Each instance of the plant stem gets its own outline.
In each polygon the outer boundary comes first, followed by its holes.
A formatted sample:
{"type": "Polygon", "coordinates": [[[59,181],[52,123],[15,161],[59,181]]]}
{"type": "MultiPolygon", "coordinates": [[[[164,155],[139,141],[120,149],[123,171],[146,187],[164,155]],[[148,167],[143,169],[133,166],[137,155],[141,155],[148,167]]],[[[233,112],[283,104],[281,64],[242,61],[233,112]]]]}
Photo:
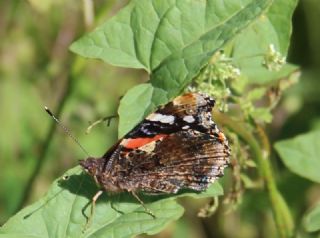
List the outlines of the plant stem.
{"type": "Polygon", "coordinates": [[[259,171],[265,183],[268,194],[272,208],[273,213],[278,231],[281,238],[287,238],[292,237],[293,233],[293,220],[287,205],[285,201],[280,193],[277,188],[272,169],[270,162],[269,143],[268,139],[261,127],[257,127],[258,129],[258,136],[260,141],[262,145],[260,145],[257,139],[252,132],[244,123],[238,122],[223,114],[217,113],[215,116],[216,121],[219,122],[232,130],[244,140],[250,147],[252,153],[258,164],[259,171]]]}
{"type": "Polygon", "coordinates": [[[83,0],[83,6],[84,22],[87,29],[91,29],[93,25],[94,21],[94,5],[93,0],[83,0]]]}

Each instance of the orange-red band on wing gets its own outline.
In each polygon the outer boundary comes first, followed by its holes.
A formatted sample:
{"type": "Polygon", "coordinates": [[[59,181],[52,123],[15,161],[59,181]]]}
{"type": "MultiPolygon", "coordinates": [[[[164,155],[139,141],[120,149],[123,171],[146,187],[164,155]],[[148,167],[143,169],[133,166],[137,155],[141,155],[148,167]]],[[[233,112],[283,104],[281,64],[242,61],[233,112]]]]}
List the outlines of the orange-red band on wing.
{"type": "Polygon", "coordinates": [[[158,140],[167,136],[166,134],[161,134],[150,138],[146,137],[140,138],[131,139],[127,139],[127,143],[124,146],[127,148],[131,149],[135,149],[139,147],[143,146],[151,142],[158,140]]]}

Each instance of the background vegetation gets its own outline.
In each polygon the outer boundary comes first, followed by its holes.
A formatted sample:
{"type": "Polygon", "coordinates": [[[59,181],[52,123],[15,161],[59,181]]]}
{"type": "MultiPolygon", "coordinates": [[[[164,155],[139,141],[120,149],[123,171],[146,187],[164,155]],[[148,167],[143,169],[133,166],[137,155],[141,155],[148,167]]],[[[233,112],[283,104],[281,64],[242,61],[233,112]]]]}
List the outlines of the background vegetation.
{"type": "MultiPolygon", "coordinates": [[[[0,145],[1,156],[0,163],[0,220],[2,225],[22,207],[41,198],[55,179],[77,164],[77,160],[85,157],[82,151],[63,133],[56,126],[42,108],[46,105],[54,111],[92,155],[101,156],[118,138],[118,120],[112,120],[109,126],[103,123],[93,128],[89,135],[84,134],[89,123],[106,116],[116,114],[121,96],[125,95],[124,102],[130,102],[137,92],[145,92],[140,88],[126,95],[131,87],[148,81],[146,70],[115,67],[97,60],[87,60],[69,51],[71,43],[104,22],[126,5],[126,1],[41,1],[33,0],[25,1],[14,0],[0,2],[0,114],[1,122],[0,145]]],[[[216,98],[220,99],[220,109],[224,109],[231,101],[241,107],[245,119],[241,120],[247,126],[265,127],[263,123],[271,121],[263,130],[267,133],[271,146],[276,142],[304,133],[312,132],[294,140],[281,142],[276,145],[277,153],[272,149],[270,158],[272,166],[272,179],[277,181],[278,187],[288,206],[292,219],[280,218],[285,228],[279,233],[276,224],[279,220],[273,218],[272,209],[277,209],[269,203],[270,190],[263,190],[262,178],[252,166],[257,166],[254,151],[252,157],[252,141],[236,128],[237,122],[227,120],[222,115],[229,115],[231,109],[223,114],[216,113],[217,120],[232,138],[235,154],[254,158],[239,173],[229,170],[223,183],[225,194],[236,196],[228,200],[220,198],[220,206],[210,218],[197,218],[197,211],[210,200],[184,198],[180,201],[188,208],[180,220],[170,223],[157,237],[289,237],[293,229],[297,237],[319,237],[320,221],[320,208],[316,206],[320,196],[319,132],[320,122],[319,100],[320,32],[320,5],[317,0],[305,0],[298,3],[293,16],[293,31],[287,61],[300,67],[301,75],[298,83],[291,85],[296,79],[287,76],[283,87],[291,86],[283,92],[280,84],[263,86],[264,90],[256,86],[260,78],[255,78],[254,86],[250,85],[252,90],[257,89],[250,99],[241,88],[241,82],[232,89],[240,94],[233,97],[224,94],[226,89],[223,84],[215,83],[216,98]],[[276,108],[271,106],[259,111],[253,101],[262,97],[271,88],[276,88],[282,97],[276,108]],[[237,181],[245,188],[229,194],[237,181]],[[243,148],[239,153],[234,148],[243,148]],[[238,174],[241,178],[232,180],[238,174]],[[272,119],[269,113],[272,108],[272,119]]],[[[83,198],[76,207],[79,212],[95,189],[89,180],[85,180],[84,188],[91,187],[90,191],[78,189],[79,180],[67,181],[67,189],[73,187],[83,198]]],[[[155,211],[172,207],[173,211],[170,218],[177,219],[183,212],[170,197],[162,203],[155,203],[155,211]]],[[[125,196],[114,199],[123,212],[133,212],[138,206],[125,196]]],[[[211,73],[218,75],[210,66],[206,72],[202,71],[194,86],[205,87],[211,73]]],[[[96,218],[108,219],[118,213],[108,208],[101,208],[96,218]]],[[[61,213],[71,204],[61,201],[51,207],[61,213]]],[[[196,197],[206,197],[222,194],[219,186],[206,193],[196,197]]],[[[139,120],[150,107],[144,107],[142,112],[133,116],[131,124],[139,120]]],[[[165,222],[159,220],[150,233],[156,233],[162,229],[165,222]]],[[[82,43],[78,41],[73,50],[86,56],[82,43]]],[[[120,135],[126,132],[131,126],[120,122],[120,135]]],[[[283,76],[291,75],[298,70],[292,64],[283,76]]],[[[124,108],[120,113],[127,119],[133,112],[124,108]]],[[[280,45],[281,53],[286,54],[286,40],[280,45]]],[[[243,42],[252,47],[250,39],[247,34],[243,42]]],[[[17,226],[22,222],[17,219],[11,223],[17,226]]],[[[153,101],[158,104],[163,100],[159,97],[153,101]]],[[[282,209],[281,203],[279,198],[275,204],[282,209]]],[[[24,214],[29,215],[34,212],[33,208],[24,214]]],[[[291,25],[280,25],[285,29],[289,29],[291,25]]],[[[260,76],[260,72],[246,73],[260,76]]],[[[241,54],[241,43],[236,53],[241,54]]],[[[147,71],[154,71],[151,64],[147,71]]],[[[124,216],[118,219],[132,219],[124,216]]],[[[177,95],[177,90],[169,94],[177,95]]],[[[231,54],[226,46],[225,52],[231,54]]],[[[270,83],[267,76],[264,81],[270,83]]],[[[144,96],[150,92],[146,89],[144,96]]],[[[147,97],[142,103],[151,99],[147,97]]]]}

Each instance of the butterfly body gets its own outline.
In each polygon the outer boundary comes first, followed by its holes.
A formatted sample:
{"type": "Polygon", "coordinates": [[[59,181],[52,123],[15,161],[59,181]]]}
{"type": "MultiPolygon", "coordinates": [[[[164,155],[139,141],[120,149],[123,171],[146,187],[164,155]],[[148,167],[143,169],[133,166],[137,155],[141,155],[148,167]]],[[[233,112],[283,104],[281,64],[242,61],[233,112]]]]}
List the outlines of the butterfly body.
{"type": "Polygon", "coordinates": [[[198,191],[204,190],[219,177],[223,176],[223,171],[229,162],[230,151],[227,139],[212,120],[211,113],[215,101],[206,95],[198,93],[187,93],[175,99],[148,116],[105,154],[100,158],[89,158],[80,162],[81,166],[94,178],[96,182],[103,190],[111,192],[120,192],[124,191],[133,192],[141,191],[152,194],[163,193],[176,193],[181,189],[189,188],[198,191]]]}

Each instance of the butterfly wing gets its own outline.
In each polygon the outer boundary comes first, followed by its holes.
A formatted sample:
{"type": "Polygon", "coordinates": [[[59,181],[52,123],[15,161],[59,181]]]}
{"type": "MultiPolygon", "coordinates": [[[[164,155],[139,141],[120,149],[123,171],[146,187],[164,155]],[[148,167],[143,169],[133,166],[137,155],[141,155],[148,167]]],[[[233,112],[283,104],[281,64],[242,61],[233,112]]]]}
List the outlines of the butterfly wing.
{"type": "Polygon", "coordinates": [[[154,193],[175,193],[182,188],[189,188],[200,191],[205,189],[210,183],[223,174],[223,169],[227,165],[229,158],[229,149],[226,138],[218,129],[216,125],[211,118],[211,112],[214,105],[214,100],[206,95],[197,93],[188,93],[176,98],[147,117],[104,155],[101,159],[89,158],[81,163],[82,167],[92,175],[99,184],[107,191],[132,191],[141,190],[154,193]]]}
{"type": "Polygon", "coordinates": [[[197,130],[204,132],[216,125],[211,121],[211,112],[215,102],[213,99],[205,95],[196,93],[188,93],[174,99],[174,100],[163,106],[148,116],[123,138],[125,139],[146,138],[152,138],[161,134],[167,135],[173,133],[183,130],[187,130],[192,127],[197,130]]]}
{"type": "Polygon", "coordinates": [[[128,153],[123,152],[121,156],[131,166],[126,166],[125,173],[126,180],[131,182],[127,189],[133,188],[153,193],[163,192],[164,193],[175,193],[184,188],[188,188],[201,191],[207,188],[207,186],[219,177],[223,175],[223,171],[229,161],[230,152],[227,143],[214,135],[204,133],[190,129],[186,131],[181,131],[172,134],[162,139],[152,142],[144,147],[154,147],[151,153],[143,153],[143,147],[128,153]]]}

